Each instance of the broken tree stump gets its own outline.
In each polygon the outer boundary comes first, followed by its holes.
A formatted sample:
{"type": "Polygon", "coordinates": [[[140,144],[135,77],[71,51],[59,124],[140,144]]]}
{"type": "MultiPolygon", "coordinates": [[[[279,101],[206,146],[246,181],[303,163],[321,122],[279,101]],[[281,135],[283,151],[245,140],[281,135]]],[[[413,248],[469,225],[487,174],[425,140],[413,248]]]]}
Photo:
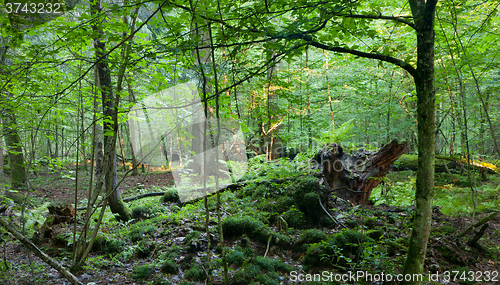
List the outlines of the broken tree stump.
{"type": "Polygon", "coordinates": [[[391,166],[408,148],[407,142],[399,143],[395,139],[375,153],[363,150],[359,150],[350,154],[345,153],[343,148],[338,144],[334,143],[325,145],[316,155],[313,160],[317,169],[323,170],[315,176],[319,177],[323,177],[328,191],[336,196],[349,201],[355,205],[361,204],[366,205],[373,189],[382,182],[382,178],[389,172],[391,166]]]}

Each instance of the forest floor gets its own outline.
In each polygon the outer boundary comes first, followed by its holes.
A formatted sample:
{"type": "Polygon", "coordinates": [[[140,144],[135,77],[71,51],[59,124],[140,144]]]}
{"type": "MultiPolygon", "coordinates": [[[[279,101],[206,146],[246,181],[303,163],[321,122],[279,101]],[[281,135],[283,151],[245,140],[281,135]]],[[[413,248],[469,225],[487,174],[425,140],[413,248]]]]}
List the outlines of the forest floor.
{"type": "MultiPolygon", "coordinates": [[[[68,165],[64,170],[40,173],[31,176],[30,182],[34,187],[31,194],[37,202],[41,203],[57,201],[59,204],[74,203],[75,197],[75,191],[76,169],[75,165],[68,165]]],[[[144,173],[140,171],[138,176],[124,175],[124,172],[119,172],[118,179],[120,183],[119,187],[123,197],[132,196],[136,194],[138,189],[149,189],[161,186],[169,187],[174,185],[173,177],[171,172],[157,168],[153,168],[154,172],[149,171],[144,173]],[[124,176],[125,178],[121,181],[124,176]]],[[[88,169],[80,169],[80,177],[78,181],[78,199],[86,199],[89,187],[89,180],[88,169]]]]}
{"type": "MultiPolygon", "coordinates": [[[[367,207],[355,207],[336,201],[332,213],[350,230],[343,230],[323,217],[316,222],[310,220],[318,214],[301,207],[295,196],[308,187],[299,188],[299,184],[308,183],[306,178],[300,176],[296,182],[277,184],[257,183],[232,192],[227,190],[221,194],[223,218],[228,222],[223,224],[226,237],[224,243],[228,261],[231,284],[296,284],[292,270],[303,274],[329,272],[341,273],[361,271],[394,275],[401,273],[411,229],[412,206],[391,206],[384,203],[367,207]],[[362,242],[356,247],[356,232],[362,232],[362,242]],[[347,244],[340,243],[341,235],[350,238],[347,244]],[[333,244],[341,248],[336,251],[327,246],[333,244]],[[363,250],[357,253],[352,248],[361,248],[361,243],[363,250]],[[326,263],[320,256],[331,258],[326,263]],[[251,216],[258,222],[245,218],[251,216]]],[[[173,202],[160,203],[156,197],[128,203],[136,215],[132,222],[124,224],[107,215],[99,233],[102,239],[92,251],[84,268],[76,274],[84,284],[205,284],[207,268],[206,260],[208,241],[205,229],[203,201],[184,204],[173,202]]],[[[490,221],[484,235],[473,248],[465,242],[473,238],[473,233],[461,239],[456,236],[474,222],[470,214],[444,215],[440,207],[434,206],[432,225],[424,273],[437,273],[438,280],[425,284],[478,284],[471,274],[483,284],[499,284],[500,276],[500,215],[490,221]],[[490,275],[490,281],[485,281],[485,275],[490,275]]],[[[61,275],[27,250],[12,236],[2,233],[0,284],[70,284],[61,275]]],[[[25,211],[27,223],[26,236],[31,237],[36,230],[29,224],[30,214],[36,220],[42,222],[47,214],[46,206],[47,202],[70,203],[74,200],[74,170],[69,167],[63,172],[39,174],[30,178],[32,188],[31,203],[25,211]]],[[[166,171],[154,171],[134,177],[126,177],[121,186],[123,198],[142,193],[163,191],[174,184],[171,173],[166,171]]],[[[67,242],[71,239],[73,226],[63,224],[58,230],[66,239],[47,240],[38,246],[68,268],[71,264],[72,245],[67,242]]],[[[222,284],[221,244],[217,234],[217,215],[215,209],[215,198],[210,198],[211,265],[215,284],[222,284]]],[[[88,174],[79,178],[79,199],[85,198],[88,187],[88,174]]],[[[305,282],[309,284],[398,284],[394,282],[371,282],[359,281],[346,283],[324,282],[305,282]]],[[[16,212],[11,222],[20,226],[20,213],[16,212]]],[[[473,217],[475,222],[491,213],[485,211],[473,217]]]]}

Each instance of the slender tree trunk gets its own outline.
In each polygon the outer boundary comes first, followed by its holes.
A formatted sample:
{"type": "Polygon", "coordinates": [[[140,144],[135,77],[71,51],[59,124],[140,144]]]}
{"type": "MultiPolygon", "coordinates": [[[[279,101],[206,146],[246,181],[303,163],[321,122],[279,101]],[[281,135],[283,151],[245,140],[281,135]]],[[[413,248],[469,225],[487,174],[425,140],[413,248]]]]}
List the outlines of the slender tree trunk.
{"type": "Polygon", "coordinates": [[[388,143],[391,141],[390,134],[390,116],[392,96],[393,89],[394,73],[395,75],[394,69],[391,74],[391,76],[389,84],[389,98],[387,106],[386,125],[386,142],[384,143],[388,143]]]}
{"type": "MultiPolygon", "coordinates": [[[[127,128],[127,136],[129,145],[132,155],[132,167],[133,167],[131,176],[137,176],[139,175],[138,170],[138,164],[137,160],[132,143],[134,141],[135,143],[135,135],[136,137],[135,130],[137,128],[131,128],[130,125],[127,128]]],[[[134,99],[133,91],[131,85],[127,82],[129,97],[129,101],[131,102],[135,102],[135,97],[134,99]]]]}
{"type": "Polygon", "coordinates": [[[80,127],[82,133],[81,134],[80,140],[81,150],[81,154],[82,156],[84,169],[87,170],[88,166],[87,165],[86,151],[85,144],[85,137],[84,118],[84,111],[83,96],[80,96],[80,103],[81,107],[80,118],[80,122],[81,126],[80,127]]]}
{"type": "Polygon", "coordinates": [[[58,143],[59,135],[59,131],[57,122],[56,121],[55,128],[55,137],[54,135],[55,143],[55,151],[53,159],[54,158],[60,157],[59,156],[59,141],[58,143]]]}
{"type": "Polygon", "coordinates": [[[328,75],[329,73],[329,60],[328,55],[326,51],[323,52],[326,62],[325,61],[326,70],[325,77],[327,84],[327,91],[329,104],[330,110],[331,119],[332,123],[332,131],[335,131],[335,126],[334,113],[333,109],[331,93],[329,79],[328,75]]]}
{"type": "MultiPolygon", "coordinates": [[[[280,131],[282,127],[280,120],[279,115],[274,115],[277,113],[278,103],[278,95],[275,93],[273,85],[273,75],[276,75],[277,71],[277,66],[271,66],[268,68],[267,79],[268,84],[267,87],[267,101],[268,123],[268,129],[266,135],[267,146],[268,146],[267,152],[267,156],[269,160],[273,160],[279,158],[283,153],[283,144],[282,140],[279,136],[280,131]]],[[[272,57],[272,53],[267,54],[268,58],[272,57]]]]}
{"type": "MultiPolygon", "coordinates": [[[[120,220],[127,221],[132,218],[132,212],[123,201],[118,188],[116,156],[116,133],[118,132],[117,113],[117,106],[118,100],[114,96],[111,81],[111,74],[109,68],[108,59],[106,55],[106,44],[98,39],[95,42],[96,53],[98,62],[96,68],[99,80],[99,85],[102,97],[102,102],[103,114],[105,121],[103,126],[104,142],[104,155],[108,157],[108,168],[103,170],[105,173],[105,192],[108,196],[108,200],[111,210],[114,214],[118,214],[120,220]]],[[[100,13],[102,9],[100,1],[91,7],[94,13],[100,13]]],[[[93,26],[94,30],[97,30],[102,36],[103,32],[97,26],[93,26]]]]}
{"type": "Polygon", "coordinates": [[[4,158],[3,141],[3,136],[0,136],[0,178],[3,178],[4,172],[4,158]]]}
{"type": "MultiPolygon", "coordinates": [[[[402,274],[422,274],[423,272],[432,215],[432,202],[434,178],[435,150],[435,94],[434,71],[434,43],[435,39],[434,26],[435,11],[437,0],[409,0],[416,27],[417,39],[417,73],[414,79],[417,93],[418,150],[418,165],[415,197],[416,201],[414,220],[407,257],[402,274]]],[[[422,284],[418,281],[414,280],[403,283],[406,284],[422,284]]]]}
{"type": "MultiPolygon", "coordinates": [[[[222,245],[221,256],[222,254],[223,268],[224,284],[228,284],[228,270],[226,256],[224,238],[222,224],[221,204],[220,193],[221,192],[217,191],[217,210],[218,228],[220,243],[222,245]]],[[[215,116],[217,123],[217,134],[215,140],[215,147],[219,146],[219,141],[221,133],[220,114],[219,95],[217,95],[215,99],[215,116]]],[[[215,52],[214,48],[212,48],[211,54],[212,56],[213,71],[214,77],[214,85],[216,94],[218,94],[219,88],[219,83],[218,79],[217,68],[215,58],[215,52]]],[[[219,169],[217,165],[215,173],[216,185],[216,189],[219,189],[219,169]]],[[[213,39],[212,30],[209,24],[209,35],[211,46],[213,47],[213,39]]],[[[216,148],[215,155],[215,161],[218,162],[219,160],[219,155],[218,148],[216,148]]]]}
{"type": "Polygon", "coordinates": [[[309,79],[310,75],[309,62],[309,47],[306,47],[306,84],[307,104],[307,116],[309,120],[308,121],[308,148],[311,149],[312,147],[312,132],[311,125],[312,123],[310,115],[311,111],[311,107],[310,88],[310,84],[309,79]]]}

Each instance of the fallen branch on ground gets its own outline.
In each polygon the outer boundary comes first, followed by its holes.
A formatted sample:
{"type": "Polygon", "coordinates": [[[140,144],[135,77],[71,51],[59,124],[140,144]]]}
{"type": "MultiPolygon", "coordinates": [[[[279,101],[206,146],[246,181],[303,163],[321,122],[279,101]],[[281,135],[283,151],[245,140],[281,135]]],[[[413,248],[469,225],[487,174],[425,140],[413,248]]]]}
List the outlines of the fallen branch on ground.
{"type": "Polygon", "coordinates": [[[4,219],[0,216],[0,224],[10,233],[20,241],[30,250],[37,256],[50,266],[55,269],[68,280],[71,284],[83,285],[83,283],[79,282],[76,276],[75,276],[56,261],[42,251],[27,239],[13,227],[4,219]]]}
{"type": "MultiPolygon", "coordinates": [[[[259,181],[255,180],[244,181],[228,185],[227,188],[222,189],[219,191],[224,191],[227,189],[233,190],[242,186],[243,186],[248,183],[255,182],[258,184],[267,183],[277,183],[279,184],[291,179],[292,178],[287,178],[289,179],[275,179],[259,181]]],[[[124,202],[128,202],[140,199],[149,197],[162,196],[169,192],[153,192],[151,193],[147,193],[128,198],[124,198],[123,200],[124,202]]],[[[86,207],[81,207],[75,209],[77,210],[84,210],[88,207],[84,206],[86,207]]],[[[196,188],[198,189],[193,189],[193,191],[199,191],[203,189],[201,188],[196,188]]],[[[190,203],[197,200],[199,199],[194,199],[196,200],[191,200],[190,203]]],[[[95,206],[98,207],[102,207],[102,203],[101,205],[95,206]]]]}
{"type": "Polygon", "coordinates": [[[476,224],[472,225],[469,227],[463,232],[458,235],[458,237],[463,237],[465,236],[476,228],[477,228],[490,221],[494,219],[500,212],[500,211],[495,211],[489,215],[485,217],[484,217],[479,221],[476,224]]]}

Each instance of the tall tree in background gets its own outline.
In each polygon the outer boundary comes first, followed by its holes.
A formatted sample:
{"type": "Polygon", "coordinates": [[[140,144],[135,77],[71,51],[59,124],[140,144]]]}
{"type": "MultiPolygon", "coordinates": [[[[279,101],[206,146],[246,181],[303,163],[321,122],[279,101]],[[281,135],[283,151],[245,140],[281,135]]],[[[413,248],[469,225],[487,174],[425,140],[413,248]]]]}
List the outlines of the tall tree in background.
{"type": "MultiPolygon", "coordinates": [[[[1,35],[0,38],[0,73],[2,76],[0,83],[0,122],[2,126],[9,158],[9,162],[11,170],[11,188],[14,190],[25,188],[26,176],[25,162],[21,139],[18,132],[15,107],[19,107],[19,103],[18,99],[13,101],[10,97],[12,95],[9,89],[13,88],[19,78],[22,78],[23,74],[26,70],[17,66],[13,59],[12,54],[15,50],[15,48],[20,46],[23,41],[25,31],[52,20],[61,14],[48,14],[43,17],[35,17],[26,11],[21,10],[15,13],[9,13],[0,26],[1,35]]],[[[65,3],[67,11],[73,9],[77,4],[79,0],[67,0],[65,3]]],[[[7,190],[8,197],[14,194],[7,190]]],[[[1,13],[6,14],[3,10],[1,13]]]]}
{"type": "MultiPolygon", "coordinates": [[[[18,132],[18,128],[15,114],[12,109],[7,106],[8,102],[4,102],[4,110],[2,115],[3,119],[3,135],[4,135],[8,152],[9,161],[11,177],[11,189],[15,191],[25,188],[26,174],[23,150],[21,140],[18,132]]],[[[7,190],[6,195],[13,198],[18,196],[11,191],[7,190]]]]}
{"type": "MultiPolygon", "coordinates": [[[[10,44],[14,44],[20,39],[16,37],[12,38],[0,36],[0,76],[5,80],[0,81],[0,123],[2,126],[0,133],[5,139],[9,162],[11,178],[11,191],[7,188],[5,195],[12,198],[19,198],[15,191],[25,188],[26,174],[24,156],[22,145],[17,126],[15,110],[14,108],[16,104],[12,104],[11,91],[9,89],[13,88],[16,81],[12,70],[10,70],[13,63],[9,58],[8,53],[10,44]]],[[[19,36],[19,31],[14,29],[10,31],[19,36]]],[[[17,27],[19,23],[12,23],[13,27],[17,27]]]]}

